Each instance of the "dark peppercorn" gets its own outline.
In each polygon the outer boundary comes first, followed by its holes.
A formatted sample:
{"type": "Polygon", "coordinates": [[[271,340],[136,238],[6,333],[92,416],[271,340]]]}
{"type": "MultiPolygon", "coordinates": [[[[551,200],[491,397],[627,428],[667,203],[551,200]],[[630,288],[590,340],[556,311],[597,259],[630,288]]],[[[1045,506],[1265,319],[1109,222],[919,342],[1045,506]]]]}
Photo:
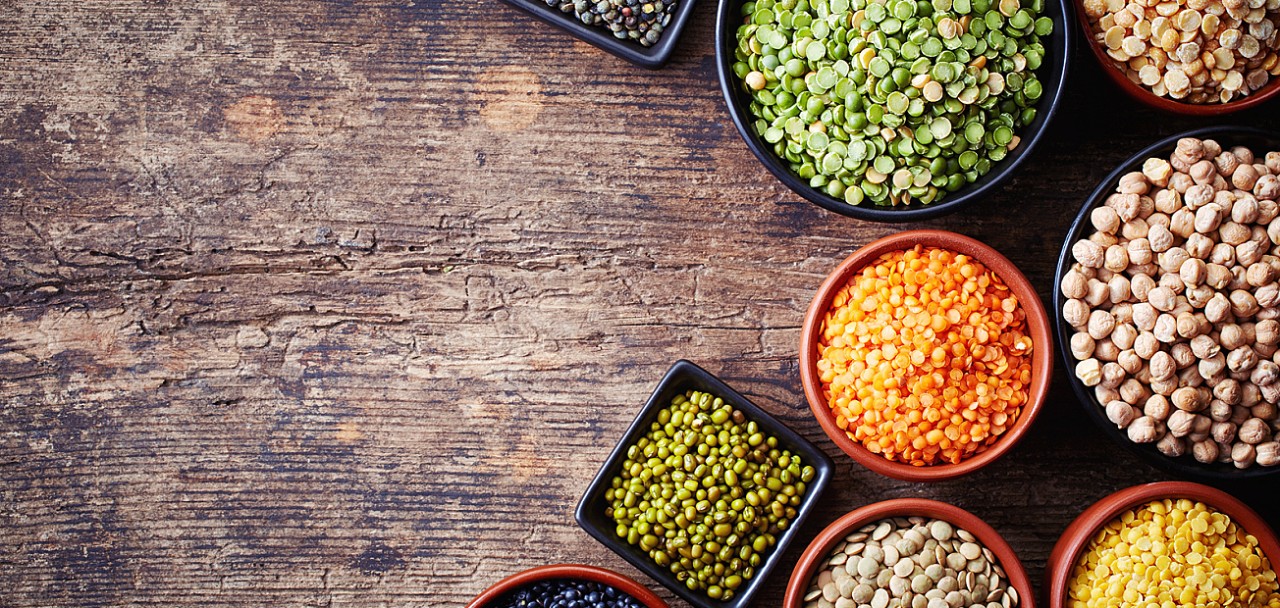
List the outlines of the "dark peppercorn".
{"type": "Polygon", "coordinates": [[[491,608],[644,608],[641,604],[629,595],[615,588],[594,582],[571,580],[548,580],[535,583],[519,589],[495,602],[491,608]]]}

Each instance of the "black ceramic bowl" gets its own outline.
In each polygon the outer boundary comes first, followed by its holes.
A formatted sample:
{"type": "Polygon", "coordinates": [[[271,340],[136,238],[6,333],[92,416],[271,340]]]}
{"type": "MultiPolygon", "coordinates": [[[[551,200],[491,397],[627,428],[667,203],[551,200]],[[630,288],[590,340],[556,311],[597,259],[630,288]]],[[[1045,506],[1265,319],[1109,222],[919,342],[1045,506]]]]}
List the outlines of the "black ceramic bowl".
{"type": "Polygon", "coordinates": [[[750,604],[778,564],[788,545],[793,541],[806,518],[812,511],[831,478],[833,462],[818,448],[755,405],[708,372],[687,360],[679,360],[672,366],[596,475],[576,508],[575,517],[580,526],[592,536],[649,576],[667,587],[690,604],[704,608],[741,608],[750,604]],[[805,497],[797,512],[797,517],[783,534],[750,581],[746,581],[730,601],[711,600],[704,592],[690,590],[667,569],[656,564],[647,553],[617,537],[613,520],[605,515],[606,506],[605,493],[626,457],[626,450],[646,433],[660,411],[669,405],[674,397],[690,390],[708,392],[723,399],[759,425],[761,432],[778,438],[779,446],[799,455],[806,464],[814,467],[816,475],[808,485],[805,497]]]}
{"type": "Polygon", "coordinates": [[[716,53],[720,86],[731,117],[739,133],[755,156],[780,180],[792,190],[811,202],[828,210],[858,219],[888,222],[916,221],[944,215],[995,192],[1012,176],[1037,146],[1058,109],[1063,94],[1068,63],[1071,55],[1073,21],[1070,2],[1063,0],[1045,0],[1045,14],[1053,20],[1054,30],[1046,42],[1046,53],[1038,75],[1045,89],[1037,107],[1037,118],[1015,134],[1021,138],[1021,144],[979,180],[945,196],[941,201],[924,205],[917,203],[898,207],[877,206],[869,202],[854,206],[816,189],[790,171],[785,161],[774,154],[772,147],[754,132],[749,108],[750,98],[743,90],[732,70],[735,60],[736,30],[743,23],[738,11],[747,0],[720,0],[716,25],[716,53]]]}
{"type": "Polygon", "coordinates": [[[1085,386],[1074,374],[1076,361],[1070,351],[1070,337],[1075,331],[1063,318],[1062,308],[1066,300],[1062,294],[1061,279],[1074,263],[1070,248],[1076,241],[1086,237],[1090,227],[1090,213],[1096,207],[1102,205],[1115,188],[1121,176],[1132,171],[1140,171],[1144,160],[1153,157],[1169,158],[1178,140],[1185,137],[1216,140],[1225,147],[1245,145],[1257,153],[1280,149],[1280,135],[1246,127],[1218,126],[1187,131],[1165,138],[1136,153],[1105,177],[1088,197],[1071,226],[1060,253],[1054,279],[1052,304],[1058,349],[1066,368],[1070,384],[1088,415],[1108,437],[1127,448],[1152,465],[1185,478],[1209,482],[1227,482],[1280,475],[1280,467],[1265,467],[1255,466],[1241,470],[1228,463],[1202,464],[1187,455],[1172,459],[1160,453],[1153,444],[1137,444],[1130,441],[1125,433],[1107,418],[1104,409],[1090,388],[1085,386]]]}
{"type": "Polygon", "coordinates": [[[692,13],[695,0],[678,0],[669,25],[663,31],[657,43],[649,47],[645,47],[634,41],[617,39],[608,28],[584,24],[571,13],[565,13],[552,6],[548,6],[544,0],[502,0],[508,4],[529,13],[542,21],[564,29],[575,37],[628,61],[649,68],[659,68],[668,61],[682,32],[692,13]]]}

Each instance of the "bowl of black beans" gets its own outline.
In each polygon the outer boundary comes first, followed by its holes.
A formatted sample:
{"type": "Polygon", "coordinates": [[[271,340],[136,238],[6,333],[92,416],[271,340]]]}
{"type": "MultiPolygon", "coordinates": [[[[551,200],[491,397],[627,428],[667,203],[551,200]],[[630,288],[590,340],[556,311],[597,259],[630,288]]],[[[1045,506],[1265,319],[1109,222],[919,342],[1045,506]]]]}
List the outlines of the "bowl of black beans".
{"type": "Polygon", "coordinates": [[[659,68],[668,61],[675,47],[676,41],[692,13],[694,0],[503,0],[510,5],[527,12],[547,23],[564,29],[577,38],[633,63],[650,68],[659,68]]]}
{"type": "Polygon", "coordinates": [[[484,591],[468,604],[467,608],[667,608],[667,604],[646,588],[630,578],[610,570],[593,566],[576,564],[557,564],[537,567],[506,577],[484,591]]]}

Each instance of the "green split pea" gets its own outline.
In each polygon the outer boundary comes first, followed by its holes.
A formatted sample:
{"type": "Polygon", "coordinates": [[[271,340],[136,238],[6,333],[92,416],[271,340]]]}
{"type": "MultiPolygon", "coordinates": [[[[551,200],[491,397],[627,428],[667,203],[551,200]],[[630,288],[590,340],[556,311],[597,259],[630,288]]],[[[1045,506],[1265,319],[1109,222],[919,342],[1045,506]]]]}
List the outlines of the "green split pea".
{"type": "Polygon", "coordinates": [[[616,522],[616,535],[647,553],[657,565],[667,568],[683,584],[716,600],[729,600],[753,576],[781,535],[793,522],[816,470],[788,450],[779,448],[778,441],[723,400],[705,392],[691,391],[675,397],[670,405],[659,412],[648,433],[627,449],[627,457],[605,494],[607,515],[616,522]]]}
{"type": "Polygon", "coordinates": [[[1041,38],[1053,32],[1053,20],[1042,15],[1044,0],[755,0],[742,4],[743,25],[738,28],[733,70],[752,99],[753,129],[793,171],[813,187],[855,206],[867,200],[877,205],[928,204],[979,179],[1020,143],[1015,133],[1036,119],[1035,105],[1045,90],[1035,73],[1046,57],[1041,38]]]}

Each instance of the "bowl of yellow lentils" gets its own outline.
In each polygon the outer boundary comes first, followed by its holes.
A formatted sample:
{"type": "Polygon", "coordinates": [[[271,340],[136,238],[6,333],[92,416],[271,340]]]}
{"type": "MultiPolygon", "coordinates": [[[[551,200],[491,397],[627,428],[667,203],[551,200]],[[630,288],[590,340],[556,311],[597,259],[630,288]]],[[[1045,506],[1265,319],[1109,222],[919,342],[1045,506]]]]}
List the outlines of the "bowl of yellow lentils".
{"type": "Polygon", "coordinates": [[[1109,495],[1085,510],[1064,532],[1051,553],[1046,570],[1049,608],[1088,608],[1098,606],[1203,606],[1280,607],[1280,586],[1272,560],[1280,554],[1280,546],[1274,533],[1252,509],[1223,491],[1191,482],[1158,482],[1127,488],[1109,495]]]}

